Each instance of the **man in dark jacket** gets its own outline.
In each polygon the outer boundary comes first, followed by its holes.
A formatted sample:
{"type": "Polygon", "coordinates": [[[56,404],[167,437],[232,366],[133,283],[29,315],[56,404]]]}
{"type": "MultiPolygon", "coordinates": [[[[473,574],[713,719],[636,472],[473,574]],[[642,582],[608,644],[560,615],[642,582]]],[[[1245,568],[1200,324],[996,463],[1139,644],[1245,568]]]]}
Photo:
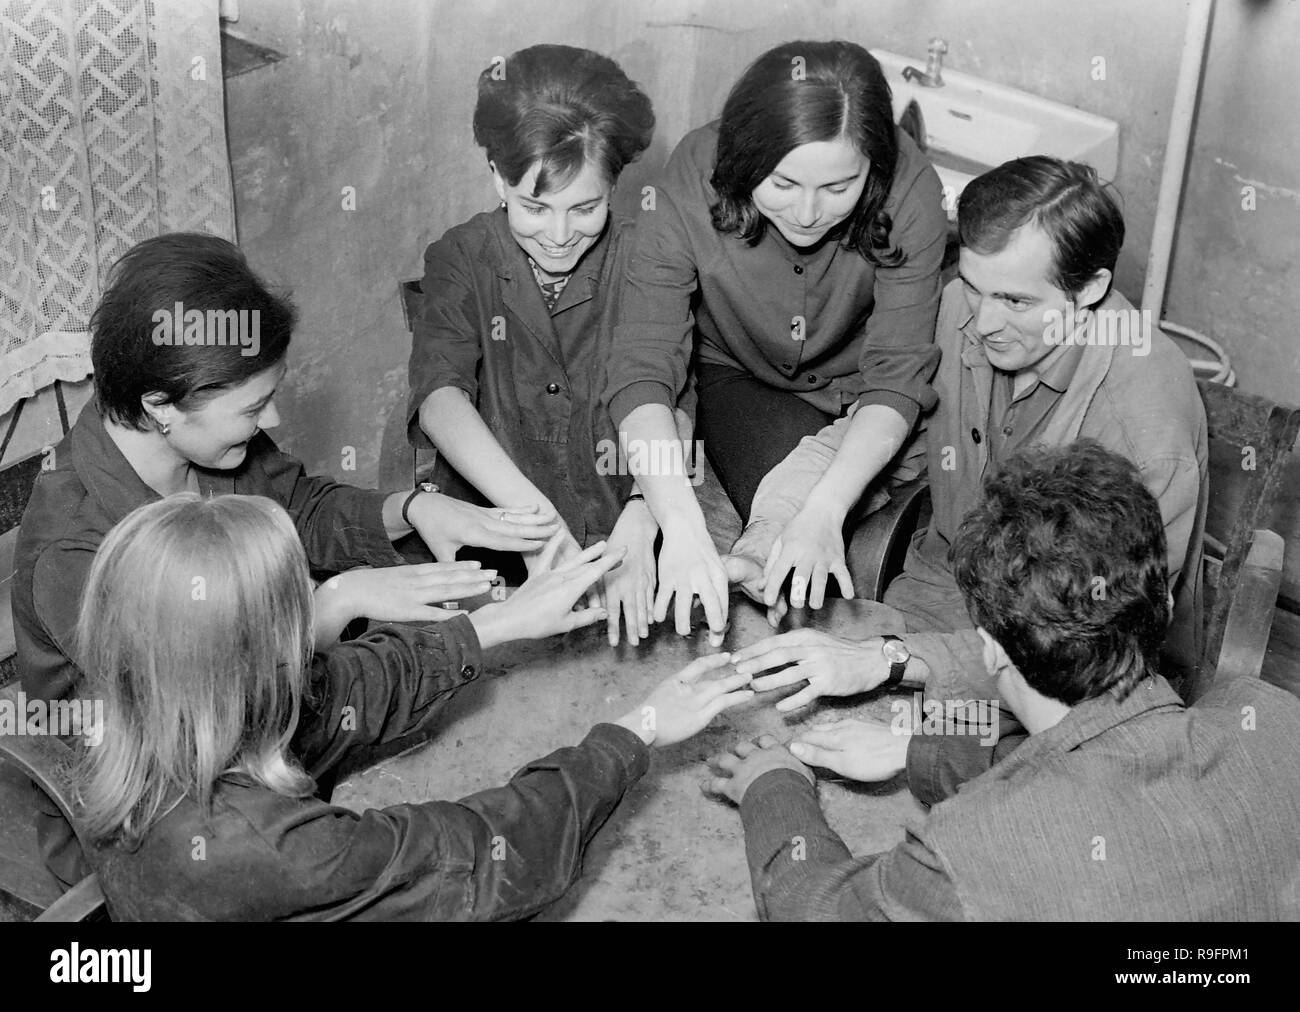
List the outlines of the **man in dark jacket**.
{"type": "MultiPolygon", "coordinates": [[[[1132,464],[1089,440],[1066,447],[1014,456],[984,485],[985,500],[963,520],[953,547],[954,573],[983,646],[983,664],[1001,699],[1030,733],[1025,742],[939,804],[888,853],[855,859],[827,824],[816,800],[811,770],[769,736],[719,759],[713,789],[740,805],[756,903],[764,919],[982,920],[1001,919],[1297,919],[1300,909],[1300,700],[1256,679],[1233,679],[1219,685],[1188,708],[1154,667],[1171,612],[1161,512],[1132,464]]],[[[859,780],[886,780],[901,769],[892,743],[908,731],[913,741],[952,732],[948,721],[913,724],[904,711],[891,725],[870,725],[877,746],[862,749],[859,780]]],[[[819,749],[804,745],[799,753],[813,765],[823,764],[819,749]]]]}

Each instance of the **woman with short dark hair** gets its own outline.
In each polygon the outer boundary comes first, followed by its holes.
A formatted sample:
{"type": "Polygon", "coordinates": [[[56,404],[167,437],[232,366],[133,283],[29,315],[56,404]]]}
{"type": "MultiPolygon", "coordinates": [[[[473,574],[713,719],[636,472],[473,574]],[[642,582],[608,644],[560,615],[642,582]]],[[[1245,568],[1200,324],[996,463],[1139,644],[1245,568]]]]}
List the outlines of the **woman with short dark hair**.
{"type": "Polygon", "coordinates": [[[413,324],[408,432],[411,443],[439,451],[433,481],[456,496],[509,508],[531,504],[559,514],[567,531],[563,559],[600,538],[629,553],[624,564],[604,582],[610,643],[617,644],[622,615],[632,645],[647,633],[654,578],[653,545],[659,529],[620,463],[616,431],[597,401],[603,387],[617,303],[630,249],[630,224],[612,219],[610,201],[621,171],[651,143],[654,119],[650,101],[613,60],[587,49],[539,44],[495,62],[480,74],[473,127],[475,141],[484,149],[500,205],[450,229],[425,251],[422,309],[413,324]]]}
{"type": "MultiPolygon", "coordinates": [[[[720,120],[692,132],[680,143],[638,221],[637,244],[616,336],[606,397],[628,446],[655,445],[674,436],[670,406],[686,382],[692,354],[698,359],[697,435],[743,521],[761,479],[802,439],[847,412],[855,412],[850,436],[803,512],[783,533],[785,548],[819,544],[846,596],[852,596],[841,533],[848,511],[898,454],[921,413],[935,402],[929,383],[937,361],[933,338],[947,225],[937,173],[916,146],[894,123],[890,90],[877,61],[858,44],[838,42],[788,42],[757,58],[732,89],[720,120]]],[[[699,505],[680,474],[634,471],[664,535],[654,618],[662,621],[675,594],[677,630],[688,633],[691,598],[701,597],[714,639],[720,639],[727,613],[727,576],[710,540],[699,505]]]]}
{"type": "MultiPolygon", "coordinates": [[[[503,516],[441,495],[402,491],[389,494],[307,475],[300,461],[280,451],[265,431],[280,422],[273,398],[284,374],[295,312],[291,303],[265,286],[237,247],[223,239],[203,234],[169,234],[142,241],[119,260],[91,320],[95,393],[36,481],[18,533],[12,598],[18,669],[29,698],[56,699],[75,693],[81,677],[71,644],[82,589],[98,546],[111,527],[136,506],[182,491],[264,495],[281,505],[293,520],[312,568],[325,581],[315,589],[314,638],[318,645],[330,644],[353,619],[430,622],[453,614],[439,605],[487,593],[493,574],[471,561],[407,565],[392,543],[415,530],[440,559],[452,560],[462,544],[536,551],[559,529],[553,519],[534,512],[503,516]]],[[[75,839],[51,802],[37,821],[42,851],[55,873],[69,884],[79,879],[75,839]]],[[[199,572],[190,591],[199,599],[207,591],[199,572]]]]}

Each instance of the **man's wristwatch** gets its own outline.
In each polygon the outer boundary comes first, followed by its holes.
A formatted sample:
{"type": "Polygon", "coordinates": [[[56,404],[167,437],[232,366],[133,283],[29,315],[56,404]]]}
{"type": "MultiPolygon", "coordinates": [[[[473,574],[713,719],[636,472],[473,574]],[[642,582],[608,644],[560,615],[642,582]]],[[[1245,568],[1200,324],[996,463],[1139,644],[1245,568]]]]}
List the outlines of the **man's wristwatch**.
{"type": "Polygon", "coordinates": [[[911,656],[907,647],[897,635],[884,635],[882,645],[882,652],[886,660],[890,662],[890,668],[889,677],[878,687],[886,689],[894,688],[901,683],[911,656]]]}
{"type": "Polygon", "coordinates": [[[434,483],[427,481],[419,482],[406,498],[403,503],[401,511],[401,518],[404,524],[409,527],[414,527],[409,518],[408,511],[411,504],[418,495],[422,493],[435,493],[439,492],[439,488],[434,483]]]}

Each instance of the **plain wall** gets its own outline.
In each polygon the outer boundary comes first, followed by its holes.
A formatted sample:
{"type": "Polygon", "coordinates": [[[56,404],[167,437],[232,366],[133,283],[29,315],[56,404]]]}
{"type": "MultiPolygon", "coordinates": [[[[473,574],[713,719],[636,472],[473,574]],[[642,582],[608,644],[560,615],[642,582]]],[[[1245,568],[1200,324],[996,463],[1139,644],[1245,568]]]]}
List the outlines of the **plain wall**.
{"type": "MultiPolygon", "coordinates": [[[[470,124],[477,73],[495,57],[543,40],[590,47],[614,56],[654,100],[659,122],[655,145],[624,177],[619,201],[625,208],[685,131],[718,115],[726,90],[747,62],[766,48],[791,38],[847,38],[924,60],[927,40],[938,34],[950,43],[946,65],[1118,120],[1122,129],[1118,176],[1129,232],[1116,280],[1136,300],[1141,291],[1187,9],[1180,0],[793,0],[566,0],[562,3],[498,0],[261,0],[242,4],[236,32],[285,52],[286,60],[227,81],[227,118],[241,243],[259,268],[294,292],[303,314],[281,403],[280,442],[314,469],[367,485],[378,475],[381,434],[390,411],[405,399],[408,347],[397,296],[397,279],[420,275],[423,248],[449,227],[496,203],[482,152],[473,146],[470,124]],[[356,187],[356,211],[342,209],[344,186],[356,187]],[[1105,80],[1094,79],[1097,57],[1105,59],[1105,80]]],[[[1167,318],[1207,333],[1229,348],[1242,387],[1282,401],[1300,402],[1300,345],[1290,331],[1300,307],[1296,268],[1300,244],[1300,134],[1293,107],[1300,92],[1300,5],[1293,0],[1218,0],[1169,289],[1167,318]],[[1244,186],[1254,187],[1255,211],[1242,208],[1244,186]]]]}

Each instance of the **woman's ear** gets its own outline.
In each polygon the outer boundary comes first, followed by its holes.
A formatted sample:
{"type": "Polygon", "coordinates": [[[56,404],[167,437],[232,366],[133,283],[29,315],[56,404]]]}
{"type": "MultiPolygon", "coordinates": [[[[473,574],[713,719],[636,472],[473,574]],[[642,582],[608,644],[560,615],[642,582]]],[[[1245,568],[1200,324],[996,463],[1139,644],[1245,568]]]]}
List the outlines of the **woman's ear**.
{"type": "Polygon", "coordinates": [[[141,403],[143,410],[157,428],[161,430],[170,424],[176,411],[175,405],[162,393],[154,391],[141,396],[141,403]]]}
{"type": "Polygon", "coordinates": [[[494,162],[489,162],[493,177],[494,185],[499,198],[504,206],[506,199],[508,188],[506,182],[500,173],[494,162]]]}

